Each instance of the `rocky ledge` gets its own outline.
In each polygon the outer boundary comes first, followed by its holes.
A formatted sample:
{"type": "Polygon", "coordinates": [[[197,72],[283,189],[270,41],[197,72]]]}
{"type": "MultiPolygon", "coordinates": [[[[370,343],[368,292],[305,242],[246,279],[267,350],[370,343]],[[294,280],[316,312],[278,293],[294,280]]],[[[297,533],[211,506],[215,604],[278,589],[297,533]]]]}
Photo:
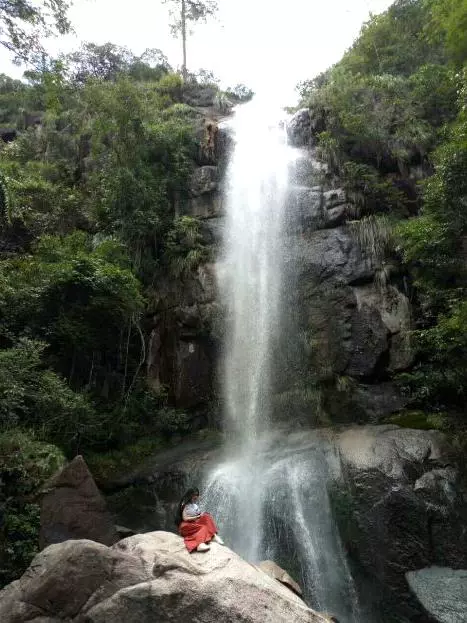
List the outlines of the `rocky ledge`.
{"type": "Polygon", "coordinates": [[[0,592],[0,620],[4,623],[106,623],[110,621],[130,623],[169,623],[195,620],[199,623],[328,623],[332,618],[314,612],[294,593],[260,569],[246,562],[228,548],[213,544],[208,554],[188,553],[181,538],[168,532],[153,532],[127,538],[110,547],[87,540],[71,540],[48,547],[37,556],[21,579],[13,583],[0,592]]]}

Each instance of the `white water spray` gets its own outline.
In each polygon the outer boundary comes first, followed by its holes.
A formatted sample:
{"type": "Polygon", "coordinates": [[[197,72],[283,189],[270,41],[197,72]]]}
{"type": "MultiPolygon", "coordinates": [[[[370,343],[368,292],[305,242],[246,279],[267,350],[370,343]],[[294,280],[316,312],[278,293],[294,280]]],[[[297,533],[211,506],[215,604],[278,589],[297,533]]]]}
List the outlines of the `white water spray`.
{"type": "Polygon", "coordinates": [[[214,515],[230,547],[252,563],[270,557],[286,565],[294,558],[307,595],[315,607],[332,611],[349,623],[354,621],[352,582],[332,516],[327,490],[331,445],[312,435],[306,447],[291,448],[287,437],[271,431],[270,414],[272,358],[280,327],[281,299],[287,285],[283,279],[285,258],[287,250],[286,211],[291,165],[298,152],[287,145],[284,123],[280,123],[280,114],[265,116],[266,107],[255,101],[240,108],[231,123],[234,147],[227,172],[226,187],[226,221],[223,251],[220,261],[219,280],[222,299],[226,308],[226,338],[222,373],[228,442],[225,461],[212,470],[206,479],[203,498],[214,515]]]}

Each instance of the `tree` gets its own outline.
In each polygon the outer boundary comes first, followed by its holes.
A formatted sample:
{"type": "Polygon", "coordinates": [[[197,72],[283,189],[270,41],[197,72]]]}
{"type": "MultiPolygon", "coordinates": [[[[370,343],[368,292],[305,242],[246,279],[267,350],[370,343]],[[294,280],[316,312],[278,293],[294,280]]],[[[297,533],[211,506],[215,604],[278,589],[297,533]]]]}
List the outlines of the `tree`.
{"type": "Polygon", "coordinates": [[[182,49],[183,53],[182,74],[185,81],[187,78],[187,59],[186,42],[189,22],[194,23],[201,21],[206,21],[208,17],[214,16],[218,9],[217,2],[213,0],[163,0],[164,4],[168,3],[172,5],[172,13],[174,20],[171,26],[172,31],[176,36],[180,35],[182,39],[182,49]]]}
{"type": "Polygon", "coordinates": [[[0,44],[13,53],[17,62],[30,60],[35,56],[44,54],[40,41],[41,38],[48,37],[54,34],[65,34],[70,31],[71,25],[67,18],[69,4],[68,0],[43,0],[39,2],[32,0],[0,0],[0,44]]]}

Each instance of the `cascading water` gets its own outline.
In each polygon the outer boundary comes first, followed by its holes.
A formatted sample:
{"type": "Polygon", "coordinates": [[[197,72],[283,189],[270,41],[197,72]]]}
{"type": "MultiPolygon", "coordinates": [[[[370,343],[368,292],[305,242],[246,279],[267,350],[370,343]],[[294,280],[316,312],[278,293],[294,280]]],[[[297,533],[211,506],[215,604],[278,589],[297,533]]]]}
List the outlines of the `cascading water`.
{"type": "Polygon", "coordinates": [[[206,504],[215,517],[229,546],[252,563],[269,557],[298,574],[307,598],[313,607],[335,613],[344,622],[355,622],[356,603],[352,582],[332,516],[327,489],[330,472],[337,472],[339,464],[331,444],[317,434],[309,433],[306,443],[271,430],[270,415],[272,359],[280,327],[281,302],[286,286],[283,276],[287,246],[285,210],[289,187],[289,175],[296,151],[287,145],[285,129],[278,115],[266,118],[264,107],[254,101],[239,109],[231,123],[234,146],[227,172],[226,187],[226,222],[223,253],[219,261],[219,278],[221,293],[226,309],[226,341],[222,374],[228,438],[225,460],[209,473],[203,487],[206,504]]]}

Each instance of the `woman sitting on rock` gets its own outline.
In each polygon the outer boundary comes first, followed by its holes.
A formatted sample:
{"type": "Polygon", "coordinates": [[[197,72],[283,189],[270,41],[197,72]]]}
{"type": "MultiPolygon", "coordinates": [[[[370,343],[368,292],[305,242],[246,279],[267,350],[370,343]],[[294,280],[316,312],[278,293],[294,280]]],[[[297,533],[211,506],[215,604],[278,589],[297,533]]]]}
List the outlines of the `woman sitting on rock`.
{"type": "Polygon", "coordinates": [[[210,548],[208,542],[212,541],[222,545],[224,544],[223,540],[217,534],[218,530],[211,515],[207,513],[201,513],[198,503],[199,497],[199,490],[195,488],[188,490],[181,499],[177,511],[176,522],[178,526],[180,535],[184,538],[185,544],[189,552],[195,551],[202,552],[207,552],[210,548]]]}

